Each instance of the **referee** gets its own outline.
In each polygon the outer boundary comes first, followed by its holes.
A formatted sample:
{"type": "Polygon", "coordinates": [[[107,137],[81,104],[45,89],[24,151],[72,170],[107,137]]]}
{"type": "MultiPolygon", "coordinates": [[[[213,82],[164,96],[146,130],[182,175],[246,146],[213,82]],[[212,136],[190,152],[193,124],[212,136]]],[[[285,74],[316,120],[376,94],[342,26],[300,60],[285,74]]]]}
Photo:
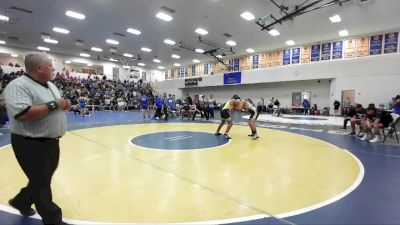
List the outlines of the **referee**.
{"type": "Polygon", "coordinates": [[[30,54],[25,56],[25,65],[27,73],[9,83],[4,92],[7,110],[10,118],[11,130],[11,142],[17,161],[27,177],[29,182],[13,199],[9,200],[9,204],[20,211],[23,216],[33,216],[36,212],[30,206],[34,204],[44,224],[53,224],[57,225],[68,224],[62,221],[62,214],[61,210],[52,200],[51,182],[52,176],[58,166],[60,149],[59,148],[59,138],[64,135],[66,128],[66,120],[65,111],[69,109],[71,104],[69,100],[61,98],[59,91],[55,85],[49,82],[53,77],[53,72],[52,61],[45,54],[30,54]]]}

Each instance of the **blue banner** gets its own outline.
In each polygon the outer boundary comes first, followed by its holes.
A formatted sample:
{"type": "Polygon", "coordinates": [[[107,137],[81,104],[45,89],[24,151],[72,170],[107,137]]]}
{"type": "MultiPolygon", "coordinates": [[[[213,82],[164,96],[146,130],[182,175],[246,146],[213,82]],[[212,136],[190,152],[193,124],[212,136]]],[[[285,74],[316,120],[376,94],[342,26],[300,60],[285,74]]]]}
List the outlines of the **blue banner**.
{"type": "Polygon", "coordinates": [[[336,41],[338,42],[333,42],[332,59],[342,59],[343,57],[343,41],[336,41]]]}
{"type": "Polygon", "coordinates": [[[311,51],[311,60],[312,62],[319,61],[320,59],[320,45],[313,45],[311,51]]]}
{"type": "Polygon", "coordinates": [[[321,56],[321,61],[328,60],[332,59],[331,58],[331,43],[324,43],[323,45],[322,43],[321,56]]]}
{"type": "Polygon", "coordinates": [[[224,76],[224,82],[225,86],[227,84],[240,84],[241,82],[241,74],[243,73],[239,72],[234,72],[232,73],[225,73],[224,76]]]}
{"type": "Polygon", "coordinates": [[[283,52],[283,57],[282,55],[283,61],[283,65],[289,65],[290,63],[290,49],[285,50],[283,52]]]}
{"type": "Polygon", "coordinates": [[[192,76],[196,76],[196,67],[194,64],[192,67],[192,76]]]}
{"type": "Polygon", "coordinates": [[[383,35],[375,35],[370,37],[370,55],[375,55],[382,54],[383,40],[383,35]]]}
{"type": "Polygon", "coordinates": [[[145,80],[146,80],[146,72],[142,72],[142,79],[145,80]]]}
{"type": "Polygon", "coordinates": [[[239,71],[240,69],[240,59],[238,58],[236,59],[234,59],[234,66],[233,64],[234,68],[234,71],[239,71]]]}
{"type": "Polygon", "coordinates": [[[292,48],[291,63],[294,64],[298,64],[300,61],[300,48],[294,48],[293,50],[292,48]]]}
{"type": "Polygon", "coordinates": [[[398,32],[393,32],[395,33],[391,33],[385,34],[385,38],[384,53],[395,53],[397,52],[398,44],[398,32]]]}
{"type": "Polygon", "coordinates": [[[166,68],[165,73],[165,79],[169,79],[168,76],[168,70],[166,68]]]}
{"type": "Polygon", "coordinates": [[[204,64],[203,66],[204,70],[204,75],[208,75],[208,64],[204,64]]]}
{"type": "Polygon", "coordinates": [[[180,70],[180,77],[185,77],[185,68],[181,67],[180,70]]]}
{"type": "Polygon", "coordinates": [[[259,55],[253,55],[253,57],[252,68],[255,69],[259,68],[259,55]]]}

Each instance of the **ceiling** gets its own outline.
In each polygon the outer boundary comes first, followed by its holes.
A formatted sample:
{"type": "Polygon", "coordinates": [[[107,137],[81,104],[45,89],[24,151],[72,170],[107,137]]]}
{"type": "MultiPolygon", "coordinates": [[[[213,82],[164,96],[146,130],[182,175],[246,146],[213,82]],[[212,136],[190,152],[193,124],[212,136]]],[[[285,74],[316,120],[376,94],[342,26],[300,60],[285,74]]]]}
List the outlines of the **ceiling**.
{"type": "MultiPolygon", "coordinates": [[[[225,43],[229,38],[238,43],[233,49],[236,55],[247,55],[246,48],[252,48],[257,52],[288,47],[285,42],[291,39],[298,45],[326,40],[339,39],[338,30],[347,29],[352,36],[396,29],[400,28],[400,0],[376,0],[363,4],[359,4],[359,0],[353,0],[341,6],[335,6],[321,9],[297,17],[293,20],[273,27],[280,31],[281,35],[276,37],[269,35],[267,31],[263,31],[255,23],[260,17],[271,14],[278,18],[283,16],[277,7],[272,4],[270,0],[84,0],[0,0],[0,13],[11,18],[8,22],[0,21],[0,40],[6,40],[8,46],[36,49],[38,45],[51,48],[51,52],[71,56],[79,56],[80,52],[88,51],[92,59],[113,57],[108,49],[113,46],[106,43],[106,39],[114,39],[120,42],[117,48],[117,54],[129,53],[135,55],[140,54],[145,67],[152,69],[161,65],[167,68],[172,68],[174,63],[179,63],[183,65],[191,65],[193,59],[198,59],[202,62],[216,61],[213,58],[177,47],[180,41],[187,46],[209,50],[213,48],[198,42],[198,35],[193,31],[200,26],[210,33],[203,38],[222,47],[229,47],[225,43]],[[155,16],[162,6],[166,6],[176,11],[171,15],[175,18],[170,22],[159,20],[155,16]],[[76,20],[65,15],[66,10],[72,10],[86,14],[85,20],[76,20]],[[42,32],[50,34],[51,38],[60,41],[57,45],[44,43],[40,36],[42,32]],[[241,18],[240,14],[245,11],[250,11],[255,15],[256,19],[250,22],[241,18]],[[64,27],[71,31],[68,35],[52,32],[54,26],[64,27]],[[330,22],[328,18],[336,14],[341,16],[342,22],[334,24],[330,22]],[[138,36],[125,32],[128,27],[139,29],[143,33],[138,36]],[[166,45],[163,40],[168,38],[178,42],[175,46],[166,45]],[[30,10],[32,14],[11,9],[12,6],[30,10]],[[94,46],[102,48],[104,52],[98,53],[89,50],[94,46]],[[81,47],[75,45],[76,39],[83,40],[85,45],[81,47]],[[152,52],[148,53],[140,51],[143,46],[151,48],[152,52]],[[158,64],[151,60],[157,55],[163,62],[158,64]],[[172,54],[180,55],[181,59],[170,58],[172,54]],[[115,32],[127,35],[123,38],[112,33],[115,32]],[[10,40],[9,36],[19,37],[19,40],[10,40]],[[224,33],[231,34],[232,38],[224,37],[224,33]]],[[[283,3],[291,9],[307,0],[274,0],[279,4],[283,3]]],[[[130,65],[136,65],[137,61],[131,60],[130,65]]]]}

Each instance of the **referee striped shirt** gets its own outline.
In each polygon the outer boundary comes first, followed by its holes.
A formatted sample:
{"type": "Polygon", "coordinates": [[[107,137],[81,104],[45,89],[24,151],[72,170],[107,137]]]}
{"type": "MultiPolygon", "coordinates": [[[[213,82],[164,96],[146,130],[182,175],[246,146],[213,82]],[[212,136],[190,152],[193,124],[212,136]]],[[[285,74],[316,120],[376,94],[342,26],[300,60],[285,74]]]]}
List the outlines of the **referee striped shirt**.
{"type": "Polygon", "coordinates": [[[18,120],[18,117],[27,112],[31,106],[36,105],[44,104],[51,101],[55,101],[57,98],[61,98],[58,88],[50,82],[43,84],[34,80],[28,75],[24,75],[10,82],[6,87],[4,93],[7,111],[10,119],[11,132],[23,136],[35,138],[58,138],[65,134],[66,126],[66,116],[64,111],[60,109],[55,110],[40,119],[32,121],[24,121],[18,120]]]}

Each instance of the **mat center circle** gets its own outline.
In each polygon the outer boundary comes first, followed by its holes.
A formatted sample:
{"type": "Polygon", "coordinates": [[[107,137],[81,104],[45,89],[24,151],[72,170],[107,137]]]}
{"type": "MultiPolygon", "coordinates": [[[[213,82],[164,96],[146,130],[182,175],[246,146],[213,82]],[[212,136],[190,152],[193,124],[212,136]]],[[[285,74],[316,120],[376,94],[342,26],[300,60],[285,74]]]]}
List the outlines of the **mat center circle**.
{"type": "Polygon", "coordinates": [[[215,134],[203,132],[183,131],[173,131],[169,132],[160,132],[147,134],[134,137],[129,141],[133,144],[141,147],[162,150],[195,150],[206,149],[221,146],[229,143],[229,140],[221,136],[216,136],[215,134]]]}

